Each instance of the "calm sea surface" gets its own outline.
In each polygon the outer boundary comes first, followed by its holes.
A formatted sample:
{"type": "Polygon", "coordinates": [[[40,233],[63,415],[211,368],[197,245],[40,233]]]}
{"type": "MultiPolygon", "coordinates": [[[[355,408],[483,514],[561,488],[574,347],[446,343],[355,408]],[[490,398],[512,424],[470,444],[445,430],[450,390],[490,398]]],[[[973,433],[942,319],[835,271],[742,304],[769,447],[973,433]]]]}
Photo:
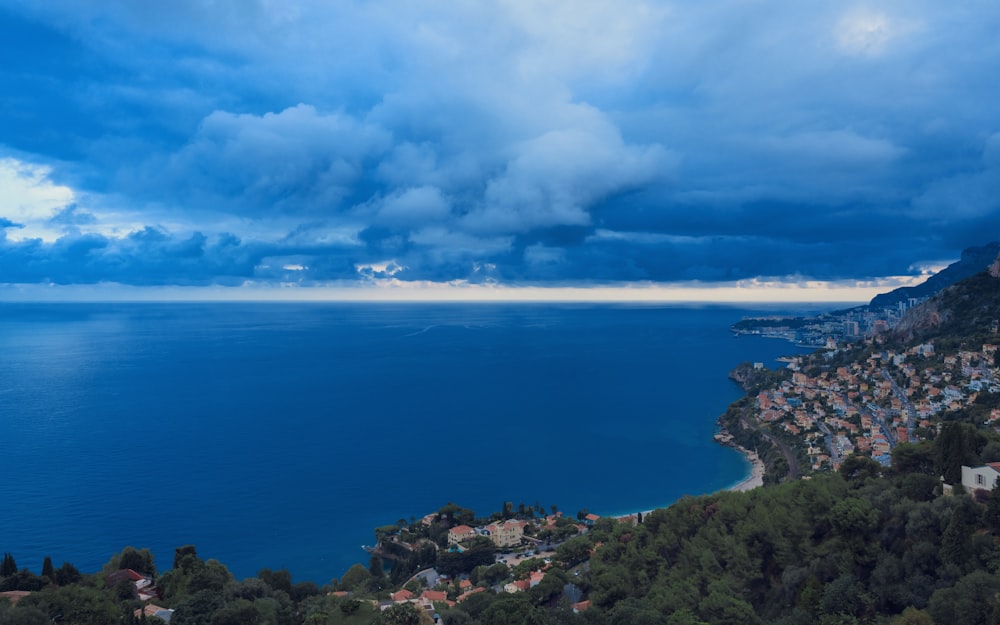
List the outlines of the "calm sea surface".
{"type": "Polygon", "coordinates": [[[151,548],[162,571],[170,567],[175,546],[195,544],[201,557],[219,559],[241,579],[262,569],[287,567],[296,579],[325,583],[366,557],[360,545],[373,543],[373,527],[428,513],[451,501],[485,514],[501,508],[503,502],[554,505],[571,514],[584,507],[599,514],[621,514],[668,504],[683,495],[715,491],[741,480],[749,469],[740,454],[712,443],[716,417],[742,393],[725,375],[739,361],[766,361],[800,350],[782,341],[732,336],[727,326],[753,311],[722,307],[632,307],[605,305],[153,304],[7,304],[0,304],[0,548],[37,573],[46,554],[91,573],[126,545],[151,548]]]}

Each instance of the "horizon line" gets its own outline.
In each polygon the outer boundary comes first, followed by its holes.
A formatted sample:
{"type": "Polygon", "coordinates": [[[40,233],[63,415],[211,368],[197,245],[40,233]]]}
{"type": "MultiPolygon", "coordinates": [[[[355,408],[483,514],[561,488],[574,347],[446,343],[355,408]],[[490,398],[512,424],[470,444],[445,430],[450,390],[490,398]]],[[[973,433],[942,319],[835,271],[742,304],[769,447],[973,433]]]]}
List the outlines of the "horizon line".
{"type": "Polygon", "coordinates": [[[383,281],[364,284],[307,286],[287,284],[245,284],[234,286],[140,286],[109,283],[85,285],[21,284],[0,284],[0,302],[257,302],[460,303],[501,303],[506,302],[573,303],[726,304],[734,305],[759,304],[867,304],[875,296],[895,287],[908,285],[909,278],[891,278],[862,283],[856,282],[802,281],[792,282],[755,280],[712,284],[694,282],[682,283],[643,283],[553,286],[383,281]]]}

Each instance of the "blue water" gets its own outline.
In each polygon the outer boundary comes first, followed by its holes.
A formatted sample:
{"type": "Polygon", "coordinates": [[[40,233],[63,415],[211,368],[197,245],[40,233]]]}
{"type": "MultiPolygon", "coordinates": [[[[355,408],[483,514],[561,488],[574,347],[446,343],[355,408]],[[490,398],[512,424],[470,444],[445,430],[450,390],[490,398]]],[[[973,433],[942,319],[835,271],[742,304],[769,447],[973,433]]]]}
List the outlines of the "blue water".
{"type": "Polygon", "coordinates": [[[739,361],[767,361],[798,350],[784,341],[732,336],[727,327],[750,311],[731,308],[590,305],[270,304],[0,304],[0,551],[11,551],[19,564],[38,572],[45,556],[94,572],[126,545],[151,548],[162,571],[170,567],[175,546],[194,543],[203,558],[218,558],[242,579],[264,568],[288,568],[297,580],[329,581],[366,556],[359,546],[373,542],[372,528],[427,513],[452,500],[486,515],[508,501],[613,515],[665,505],[683,495],[716,491],[743,479],[749,468],[740,454],[712,443],[716,417],[742,393],[725,375],[739,361]]]}

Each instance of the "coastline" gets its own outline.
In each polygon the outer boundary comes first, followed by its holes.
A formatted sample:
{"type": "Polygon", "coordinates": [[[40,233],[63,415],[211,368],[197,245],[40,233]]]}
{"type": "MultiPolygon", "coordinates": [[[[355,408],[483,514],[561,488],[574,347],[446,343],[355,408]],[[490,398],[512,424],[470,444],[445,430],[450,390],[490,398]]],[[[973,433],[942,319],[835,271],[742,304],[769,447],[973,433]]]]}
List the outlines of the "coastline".
{"type": "MultiPolygon", "coordinates": [[[[755,489],[764,485],[763,479],[765,474],[765,465],[756,452],[749,450],[734,443],[730,440],[723,442],[721,438],[717,435],[716,440],[723,444],[736,450],[743,454],[747,460],[751,465],[751,473],[739,482],[715,492],[746,492],[755,489]]],[[[612,518],[623,519],[633,516],[636,513],[628,514],[612,515],[612,518]]],[[[646,516],[654,511],[654,508],[650,510],[643,510],[638,513],[646,516]]],[[[667,507],[673,504],[669,504],[661,507],[667,507]]]]}
{"type": "Polygon", "coordinates": [[[729,491],[744,492],[763,486],[763,480],[765,472],[765,465],[756,452],[747,449],[731,442],[726,444],[741,452],[751,464],[751,474],[741,481],[726,489],[724,489],[729,491]]]}
{"type": "Polygon", "coordinates": [[[742,492],[748,491],[758,487],[763,486],[763,480],[765,472],[765,465],[756,452],[743,447],[735,442],[733,436],[723,427],[713,438],[718,443],[724,446],[729,447],[741,453],[751,465],[751,473],[746,478],[723,490],[742,492]]]}

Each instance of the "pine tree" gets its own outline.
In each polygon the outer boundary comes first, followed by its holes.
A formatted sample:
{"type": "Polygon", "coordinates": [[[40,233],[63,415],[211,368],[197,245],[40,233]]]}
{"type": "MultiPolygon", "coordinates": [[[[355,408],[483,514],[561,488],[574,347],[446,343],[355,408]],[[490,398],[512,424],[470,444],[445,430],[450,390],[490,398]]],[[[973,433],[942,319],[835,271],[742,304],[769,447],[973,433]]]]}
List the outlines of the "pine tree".
{"type": "Polygon", "coordinates": [[[51,557],[47,556],[44,559],[41,572],[41,575],[51,580],[54,580],[54,569],[51,557]]]}
{"type": "Polygon", "coordinates": [[[5,553],[2,560],[0,563],[0,577],[6,577],[15,574],[17,571],[17,566],[13,556],[9,553],[5,553]]]}

